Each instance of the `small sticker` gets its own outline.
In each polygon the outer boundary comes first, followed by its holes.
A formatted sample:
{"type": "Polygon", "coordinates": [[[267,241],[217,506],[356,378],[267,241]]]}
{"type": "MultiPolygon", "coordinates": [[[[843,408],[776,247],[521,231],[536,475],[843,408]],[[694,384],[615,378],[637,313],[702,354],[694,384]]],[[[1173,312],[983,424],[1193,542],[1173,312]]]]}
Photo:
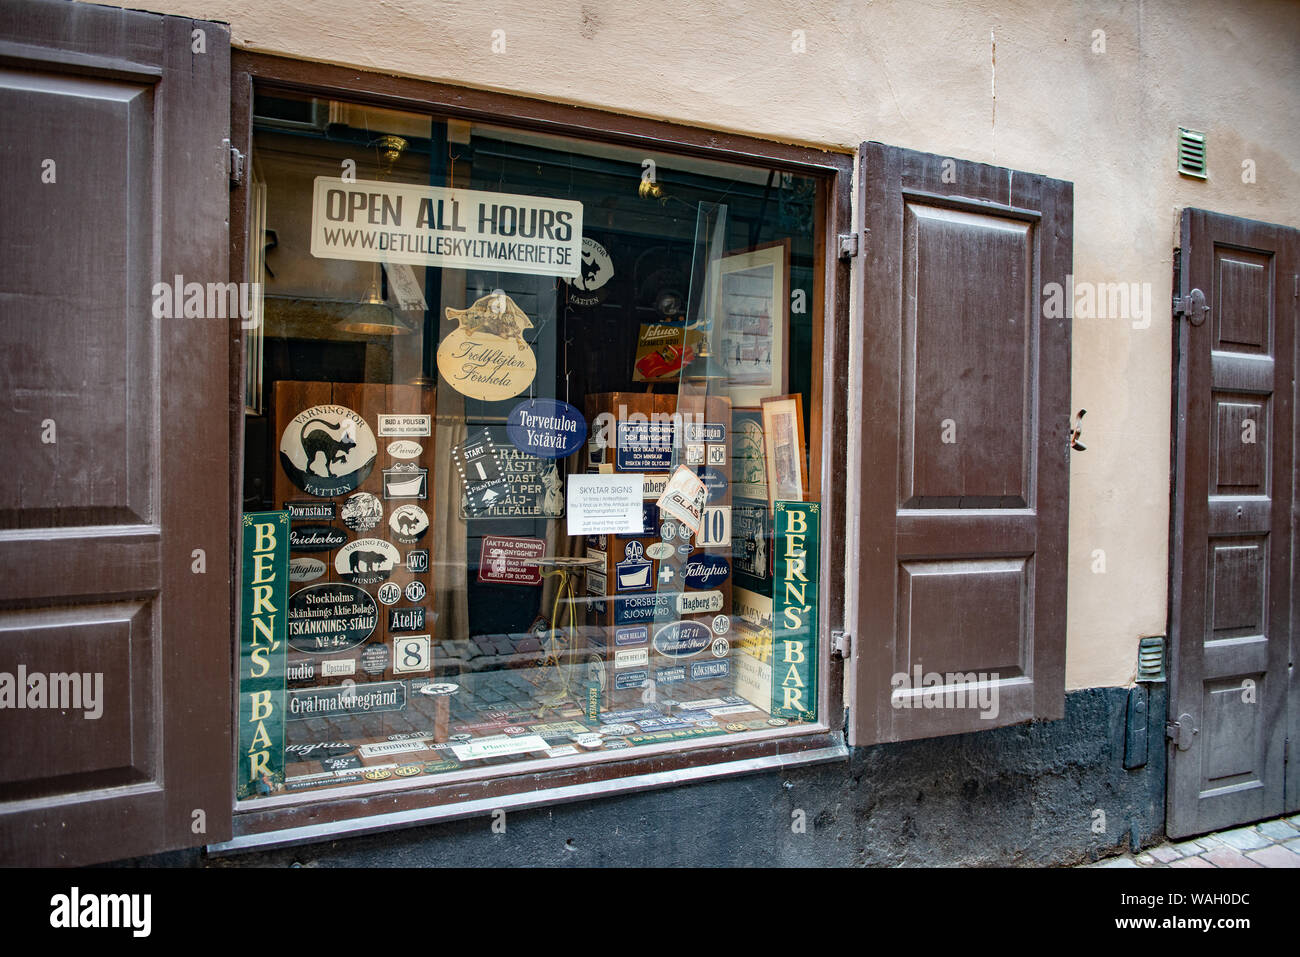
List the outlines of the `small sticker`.
{"type": "Polygon", "coordinates": [[[706,457],[706,447],[701,444],[688,444],[685,448],[685,462],[689,465],[701,465],[705,463],[706,457]]]}
{"type": "Polygon", "coordinates": [[[427,414],[379,414],[378,419],[379,435],[384,437],[393,436],[431,436],[431,416],[427,414]]]}
{"type": "Polygon", "coordinates": [[[677,598],[677,610],[680,615],[691,615],[721,611],[725,602],[721,591],[713,591],[680,593],[677,598]]]}
{"type": "Polygon", "coordinates": [[[627,646],[645,644],[648,640],[648,627],[643,625],[631,626],[615,627],[615,645],[620,646],[627,646]]]}
{"type": "Polygon", "coordinates": [[[397,776],[402,777],[408,777],[417,775],[422,773],[423,767],[419,764],[402,765],[396,768],[393,773],[397,776]]]}
{"type": "Polygon", "coordinates": [[[369,675],[381,675],[388,667],[390,660],[390,655],[388,647],[382,644],[370,644],[363,648],[360,657],[361,668],[369,675]]]}
{"type": "Polygon", "coordinates": [[[393,639],[393,671],[397,674],[428,672],[431,666],[431,635],[421,635],[419,636],[407,636],[393,639]]]}
{"type": "Polygon", "coordinates": [[[720,636],[715,638],[711,645],[711,653],[716,658],[722,658],[726,657],[730,649],[730,645],[727,638],[720,636]]]}
{"type": "Polygon", "coordinates": [[[394,509],[389,518],[388,525],[396,542],[409,545],[415,544],[423,538],[430,526],[428,515],[421,506],[413,504],[403,504],[394,509]]]}
{"type": "Polygon", "coordinates": [[[417,459],[423,452],[423,447],[418,443],[408,440],[397,440],[388,445],[386,451],[393,458],[405,460],[417,459]]]}
{"type": "Polygon", "coordinates": [[[606,248],[594,239],[584,236],[582,240],[580,271],[577,276],[567,280],[567,300],[570,305],[587,308],[596,305],[603,301],[609,288],[608,284],[614,275],[614,268],[611,257],[606,248]]]}
{"type": "Polygon", "coordinates": [[[401,597],[402,591],[400,586],[393,582],[385,582],[377,591],[376,596],[384,605],[391,605],[396,603],[401,597]]]}
{"type": "Polygon", "coordinates": [[[725,724],[725,729],[730,732],[736,733],[748,730],[744,724],[736,722],[725,724]]]}
{"type": "Polygon", "coordinates": [[[357,663],[355,659],[336,659],[321,662],[321,675],[324,677],[332,677],[350,675],[355,674],[357,663]]]}
{"type": "Polygon", "coordinates": [[[383,768],[376,768],[364,772],[363,777],[367,780],[374,781],[385,780],[391,776],[391,771],[383,768]]]}
{"type": "Polygon", "coordinates": [[[724,445],[709,445],[707,448],[707,461],[710,466],[722,466],[726,464],[727,458],[727,447],[724,445]]]}
{"type": "Polygon", "coordinates": [[[408,608],[390,609],[388,613],[388,631],[393,632],[406,632],[419,631],[425,629],[425,617],[426,609],[421,606],[408,608]]]}
{"type": "Polygon", "coordinates": [[[712,622],[712,629],[715,635],[726,635],[730,629],[730,618],[726,615],[717,615],[712,622]]]}
{"type": "Polygon", "coordinates": [[[340,511],[340,516],[346,526],[355,532],[362,533],[374,529],[382,519],[383,505],[378,497],[368,492],[358,492],[348,497],[340,511]]]}
{"type": "MultiPolygon", "coordinates": [[[[698,680],[727,677],[730,670],[730,660],[723,659],[711,661],[695,662],[690,665],[690,680],[698,680]]],[[[707,722],[701,721],[696,723],[703,725],[707,722]]]]}
{"type": "Polygon", "coordinates": [[[405,589],[405,595],[408,601],[417,603],[423,600],[427,590],[425,585],[419,580],[408,583],[405,589]]]}
{"type": "Polygon", "coordinates": [[[652,544],[645,549],[645,554],[647,558],[655,560],[663,560],[671,557],[674,553],[674,549],[672,545],[661,541],[652,544]]]}
{"type": "Polygon", "coordinates": [[[664,521],[660,529],[660,536],[663,541],[670,542],[676,537],[678,528],[676,523],[672,521],[664,521]]]}
{"type": "Polygon", "coordinates": [[[383,470],[384,499],[427,499],[427,469],[418,466],[413,463],[397,465],[383,470]]]}
{"type": "Polygon", "coordinates": [[[356,585],[377,584],[387,580],[394,567],[401,563],[401,555],[392,543],[376,538],[361,538],[353,541],[337,553],[334,564],[336,572],[346,581],[356,585]]]}
{"type": "Polygon", "coordinates": [[[616,670],[631,668],[644,668],[648,663],[648,650],[644,648],[635,648],[615,651],[614,666],[616,670]]]}
{"type": "Polygon", "coordinates": [[[312,502],[307,501],[299,502],[286,502],[284,508],[290,512],[290,522],[297,522],[320,521],[324,522],[333,521],[335,517],[335,503],[331,501],[312,502]]]}
{"type": "Polygon", "coordinates": [[[313,581],[326,573],[326,563],[320,559],[304,557],[295,557],[290,559],[288,576],[290,581],[303,582],[313,581]]]}
{"type": "Polygon", "coordinates": [[[426,549],[413,549],[406,554],[405,564],[407,571],[416,574],[423,574],[429,572],[429,551],[426,549]]]}
{"type": "Polygon", "coordinates": [[[332,526],[320,525],[291,526],[289,542],[291,551],[315,552],[332,550],[341,546],[348,540],[347,532],[332,526]]]}

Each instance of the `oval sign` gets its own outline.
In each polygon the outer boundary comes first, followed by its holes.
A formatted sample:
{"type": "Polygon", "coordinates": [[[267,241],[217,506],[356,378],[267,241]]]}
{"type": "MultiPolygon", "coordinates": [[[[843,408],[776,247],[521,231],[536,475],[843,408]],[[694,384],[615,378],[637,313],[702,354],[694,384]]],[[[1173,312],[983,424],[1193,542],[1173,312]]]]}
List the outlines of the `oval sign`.
{"type": "Polygon", "coordinates": [[[688,587],[706,589],[722,583],[730,576],[730,564],[723,556],[703,554],[692,559],[688,562],[684,571],[685,583],[688,587]]]}
{"type": "Polygon", "coordinates": [[[315,654],[332,654],[352,649],[363,643],[373,632],[378,622],[377,606],[373,598],[362,588],[345,583],[333,582],[307,586],[290,595],[287,615],[289,645],[297,651],[315,654]]]}
{"type": "Polygon", "coordinates": [[[523,452],[544,458],[555,459],[567,457],[583,445],[587,432],[585,419],[578,409],[561,400],[548,398],[532,398],[519,403],[507,417],[507,434],[511,442],[523,452]]]}
{"type": "Polygon", "coordinates": [[[712,637],[709,629],[701,623],[693,621],[677,621],[669,624],[659,630],[654,636],[653,645],[660,654],[675,658],[690,658],[711,645],[712,637]]]}
{"type": "Polygon", "coordinates": [[[295,557],[290,559],[289,566],[289,577],[291,581],[303,582],[312,581],[323,576],[326,570],[326,563],[318,558],[302,557],[295,557]]]}
{"type": "Polygon", "coordinates": [[[282,467],[295,486],[311,495],[326,498],[355,490],[371,473],[377,453],[377,444],[373,431],[363,417],[351,409],[337,405],[319,405],[303,410],[289,422],[281,436],[279,454],[282,467]]]}
{"type": "Polygon", "coordinates": [[[293,525],[290,532],[290,550],[295,551],[313,552],[331,550],[340,546],[347,541],[347,533],[331,525],[293,525]]]}
{"type": "Polygon", "coordinates": [[[660,560],[671,558],[675,551],[673,544],[661,541],[652,544],[646,547],[645,552],[646,557],[656,560],[660,560]]]}
{"type": "Polygon", "coordinates": [[[375,538],[362,538],[352,542],[338,552],[334,560],[335,569],[344,580],[357,585],[376,584],[387,580],[392,570],[401,563],[401,557],[397,548],[389,542],[375,538]]]}
{"type": "Polygon", "coordinates": [[[423,450],[422,446],[414,441],[406,440],[398,440],[390,443],[387,447],[388,454],[394,458],[401,459],[416,459],[422,454],[423,450]]]}
{"type": "Polygon", "coordinates": [[[437,362],[440,374],[455,390],[468,397],[488,401],[497,401],[514,397],[523,392],[534,379],[536,372],[536,357],[522,334],[534,326],[527,316],[510,297],[498,290],[479,299],[462,311],[446,307],[446,319],[458,321],[459,326],[445,337],[437,352],[437,362]]]}
{"type": "Polygon", "coordinates": [[[698,476],[705,486],[708,493],[708,501],[716,501],[724,496],[729,485],[729,481],[725,474],[716,468],[704,467],[698,472],[698,476]]]}
{"type": "Polygon", "coordinates": [[[415,544],[424,536],[430,525],[427,514],[420,506],[413,504],[406,504],[397,508],[390,517],[388,524],[396,541],[405,544],[415,544]]]}

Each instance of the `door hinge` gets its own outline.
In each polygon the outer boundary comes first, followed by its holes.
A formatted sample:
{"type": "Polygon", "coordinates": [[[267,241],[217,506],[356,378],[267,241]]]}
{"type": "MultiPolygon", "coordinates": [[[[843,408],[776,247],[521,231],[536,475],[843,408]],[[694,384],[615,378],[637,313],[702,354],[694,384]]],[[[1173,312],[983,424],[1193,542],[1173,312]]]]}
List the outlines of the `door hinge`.
{"type": "Polygon", "coordinates": [[[1177,721],[1166,721],[1166,737],[1174,741],[1179,751],[1186,751],[1192,746],[1194,737],[1199,733],[1199,729],[1193,726],[1194,720],[1190,714],[1184,713],[1179,716],[1177,721]]]}
{"type": "Polygon", "coordinates": [[[244,178],[245,156],[227,140],[228,154],[228,173],[231,186],[242,186],[244,178]]]}
{"type": "Polygon", "coordinates": [[[1187,296],[1175,297],[1173,301],[1173,311],[1175,316],[1186,316],[1193,326],[1199,326],[1204,322],[1210,310],[1203,292],[1198,288],[1194,288],[1187,296]]]}
{"type": "Polygon", "coordinates": [[[842,261],[856,257],[859,252],[859,238],[857,233],[839,234],[839,251],[838,258],[842,261]]]}
{"type": "Polygon", "coordinates": [[[832,644],[832,654],[846,660],[850,657],[851,649],[851,635],[844,631],[834,630],[831,632],[832,644]]]}

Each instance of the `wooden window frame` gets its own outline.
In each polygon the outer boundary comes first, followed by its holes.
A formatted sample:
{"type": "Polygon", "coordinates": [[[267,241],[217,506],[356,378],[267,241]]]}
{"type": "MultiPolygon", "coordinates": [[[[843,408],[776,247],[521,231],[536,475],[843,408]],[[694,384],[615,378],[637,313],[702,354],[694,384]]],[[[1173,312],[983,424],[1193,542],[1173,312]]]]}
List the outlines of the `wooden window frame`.
{"type": "MultiPolygon", "coordinates": [[[[444,774],[439,777],[292,794],[235,803],[233,771],[229,772],[234,838],[207,848],[215,854],[290,845],[489,813],[496,809],[522,809],[798,765],[848,759],[844,741],[843,660],[831,654],[831,632],[844,630],[848,445],[833,438],[849,435],[850,260],[840,257],[838,235],[851,232],[854,154],[783,143],[599,110],[244,51],[232,51],[232,144],[246,157],[251,155],[253,89],[331,97],[365,105],[429,113],[605,143],[771,168],[816,177],[818,185],[813,244],[823,263],[815,275],[813,300],[821,305],[820,321],[814,322],[812,353],[823,361],[814,364],[809,439],[813,446],[810,489],[819,489],[823,520],[821,543],[822,592],[819,651],[819,723],[734,735],[717,744],[687,743],[649,746],[626,752],[598,753],[444,774]]],[[[230,495],[233,514],[242,513],[244,418],[242,330],[230,353],[231,458],[230,495]]],[[[245,279],[248,189],[232,189],[230,209],[230,279],[245,279]]],[[[232,608],[237,606],[238,572],[235,526],[231,528],[232,608]]],[[[234,725],[236,677],[232,669],[229,712],[234,725]]]]}

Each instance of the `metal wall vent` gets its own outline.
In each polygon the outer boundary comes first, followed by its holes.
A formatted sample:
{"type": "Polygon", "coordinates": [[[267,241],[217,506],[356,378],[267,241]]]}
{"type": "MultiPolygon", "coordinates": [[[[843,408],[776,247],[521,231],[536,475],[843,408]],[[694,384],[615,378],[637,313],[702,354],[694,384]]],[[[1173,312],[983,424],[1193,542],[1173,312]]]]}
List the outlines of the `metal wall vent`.
{"type": "Polygon", "coordinates": [[[1136,680],[1140,682],[1162,682],[1166,680],[1165,667],[1165,639],[1162,635],[1140,638],[1138,671],[1136,680]]]}
{"type": "Polygon", "coordinates": [[[1207,179],[1206,150],[1206,138],[1204,133],[1184,128],[1178,128],[1178,170],[1180,174],[1203,179],[1207,179]]]}

